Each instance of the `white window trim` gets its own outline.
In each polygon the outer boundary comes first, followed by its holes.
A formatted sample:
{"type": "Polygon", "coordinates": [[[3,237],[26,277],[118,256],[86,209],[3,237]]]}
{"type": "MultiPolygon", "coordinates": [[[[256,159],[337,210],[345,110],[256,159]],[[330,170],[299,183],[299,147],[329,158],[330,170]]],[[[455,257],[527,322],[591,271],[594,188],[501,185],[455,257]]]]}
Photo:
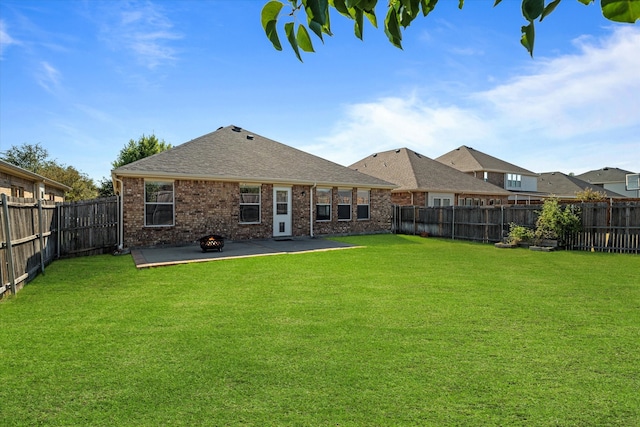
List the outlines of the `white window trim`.
{"type": "Polygon", "coordinates": [[[366,221],[371,219],[371,189],[365,189],[359,188],[356,192],[356,217],[358,221],[366,221]],[[367,203],[365,204],[359,204],[358,199],[358,193],[361,192],[367,192],[368,194],[367,199],[367,203]],[[360,218],[358,215],[358,207],[360,207],[361,206],[368,206],[367,212],[368,214],[366,218],[360,218]]]}
{"type": "Polygon", "coordinates": [[[175,226],[175,185],[174,181],[170,180],[159,180],[149,179],[144,181],[144,206],[143,210],[144,222],[144,227],[152,228],[171,227],[175,226]],[[147,224],[147,205],[169,205],[169,203],[172,207],[172,220],[171,224],[147,224]],[[147,183],[156,183],[171,184],[172,188],[172,199],[171,203],[153,202],[147,202],[147,183]]]}
{"type": "Polygon", "coordinates": [[[338,199],[338,221],[351,221],[353,217],[352,213],[353,205],[353,189],[339,188],[337,193],[338,199]],[[340,208],[340,206],[346,206],[347,204],[341,202],[340,192],[349,192],[350,203],[349,204],[349,218],[340,218],[339,212],[340,208]]]}
{"type": "Polygon", "coordinates": [[[238,208],[239,218],[239,224],[261,224],[262,202],[262,184],[246,183],[240,183],[239,188],[239,204],[238,208]],[[258,206],[258,221],[252,221],[248,222],[242,221],[240,213],[241,207],[242,205],[249,206],[258,206]],[[241,193],[242,195],[242,187],[247,188],[258,187],[258,203],[243,203],[241,193]]]}
{"type": "Polygon", "coordinates": [[[316,209],[315,214],[317,223],[318,222],[330,222],[332,217],[332,210],[333,192],[331,188],[317,188],[316,191],[316,209]],[[329,218],[327,219],[318,219],[317,216],[317,207],[320,206],[329,206],[329,218]],[[318,196],[320,192],[324,192],[326,191],[330,192],[329,193],[329,203],[319,203],[319,199],[318,196]]]}

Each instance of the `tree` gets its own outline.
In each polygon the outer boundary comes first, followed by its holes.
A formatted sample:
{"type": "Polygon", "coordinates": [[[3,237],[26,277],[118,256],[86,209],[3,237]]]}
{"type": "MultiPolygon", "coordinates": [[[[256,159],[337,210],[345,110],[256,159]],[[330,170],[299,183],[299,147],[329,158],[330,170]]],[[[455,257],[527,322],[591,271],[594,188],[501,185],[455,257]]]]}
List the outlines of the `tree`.
{"type": "Polygon", "coordinates": [[[167,144],[164,140],[159,141],[157,137],[153,134],[146,136],[143,134],[136,142],[132,138],[120,152],[117,159],[112,164],[113,168],[117,168],[141,159],[167,150],[171,148],[171,144],[167,144]]]}
{"type": "Polygon", "coordinates": [[[98,192],[92,179],[72,166],[67,166],[49,158],[48,151],[38,143],[34,145],[26,143],[19,147],[13,146],[4,153],[3,160],[57,182],[73,188],[64,194],[67,201],[87,200],[98,197],[98,192]]]}
{"type": "Polygon", "coordinates": [[[583,202],[592,202],[603,201],[607,199],[607,194],[603,191],[597,191],[589,187],[588,187],[581,191],[576,192],[577,199],[583,202]]]}
{"type": "Polygon", "coordinates": [[[49,157],[48,151],[38,143],[34,145],[25,143],[20,146],[13,146],[6,151],[3,156],[3,160],[29,171],[39,174],[40,169],[49,161],[48,157],[49,157]]]}
{"type": "Polygon", "coordinates": [[[98,197],[98,191],[92,179],[85,174],[80,172],[72,166],[61,165],[51,161],[46,164],[41,170],[40,174],[48,178],[71,187],[71,190],[65,193],[65,200],[70,202],[84,200],[90,200],[98,197]]]}
{"type": "MultiPolygon", "coordinates": [[[[323,35],[331,36],[330,19],[330,10],[334,9],[343,16],[354,21],[355,36],[363,40],[364,20],[365,16],[374,28],[378,27],[375,9],[379,0],[287,0],[291,9],[287,15],[292,19],[283,25],[286,37],[298,59],[302,61],[300,50],[307,52],[314,52],[313,45],[307,27],[323,42],[323,35]],[[307,26],[300,24],[295,28],[295,17],[301,11],[306,17],[307,26]]],[[[384,31],[391,43],[402,50],[402,30],[407,28],[419,15],[426,17],[435,9],[438,0],[389,0],[384,25],[384,31]]],[[[521,8],[526,24],[521,27],[521,44],[533,55],[535,32],[534,21],[541,21],[556,9],[562,0],[553,0],[545,4],[545,0],[521,0],[521,8]]],[[[635,23],[640,17],[640,0],[600,0],[601,8],[604,17],[615,22],[635,23]]],[[[286,2],[279,0],[271,0],[264,5],[261,12],[261,22],[267,37],[278,51],[282,49],[277,29],[278,17],[286,2]]],[[[591,4],[595,0],[576,0],[585,5],[591,4]]],[[[459,9],[463,8],[465,0],[458,0],[459,9]]],[[[503,0],[495,0],[494,7],[500,4],[503,0]]]]}
{"type": "MultiPolygon", "coordinates": [[[[152,155],[165,151],[173,147],[163,140],[159,140],[154,134],[147,136],[143,135],[137,141],[130,139],[128,143],[121,149],[117,158],[112,164],[113,168],[117,168],[152,155]]],[[[113,182],[108,178],[103,178],[100,182],[99,193],[102,197],[106,197],[114,195],[113,182]]]]}

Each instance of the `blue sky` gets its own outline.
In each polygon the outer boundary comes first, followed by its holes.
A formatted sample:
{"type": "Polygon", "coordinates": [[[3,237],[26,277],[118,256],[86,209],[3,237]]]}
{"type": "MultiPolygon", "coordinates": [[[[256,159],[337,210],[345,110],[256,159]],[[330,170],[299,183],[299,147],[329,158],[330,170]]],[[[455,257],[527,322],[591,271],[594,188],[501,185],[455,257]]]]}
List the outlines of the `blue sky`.
{"type": "MultiPolygon", "coordinates": [[[[381,31],[366,23],[364,43],[353,36],[352,22],[332,14],[333,37],[315,43],[316,53],[303,55],[304,63],[299,62],[287,44],[282,52],[274,50],[259,25],[263,0],[134,1],[4,0],[0,4],[0,151],[25,143],[40,143],[57,162],[73,166],[97,181],[110,175],[111,163],[129,140],[153,133],[174,146],[231,124],[347,166],[374,152],[406,147],[435,158],[463,144],[536,172],[558,171],[580,173],[607,166],[640,172],[640,25],[616,24],[602,18],[598,3],[586,7],[576,0],[566,0],[538,26],[533,60],[519,42],[521,24],[520,1],[506,0],[494,9],[492,0],[467,0],[462,11],[454,0],[441,1],[428,18],[419,18],[404,32],[403,51],[392,46],[381,31]]],[[[386,2],[381,0],[378,15],[383,20],[386,2]]]]}

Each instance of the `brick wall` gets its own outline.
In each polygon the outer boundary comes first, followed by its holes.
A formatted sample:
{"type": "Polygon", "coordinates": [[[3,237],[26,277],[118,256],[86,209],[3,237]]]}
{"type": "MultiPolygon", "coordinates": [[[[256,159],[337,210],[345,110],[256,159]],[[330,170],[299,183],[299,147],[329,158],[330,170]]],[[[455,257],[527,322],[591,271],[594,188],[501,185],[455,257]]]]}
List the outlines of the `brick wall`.
{"type": "MultiPolygon", "coordinates": [[[[193,242],[206,234],[219,234],[229,240],[237,240],[271,238],[273,234],[272,224],[273,214],[273,184],[261,184],[261,220],[259,224],[239,224],[239,183],[233,183],[206,181],[176,180],[174,184],[175,213],[173,226],[163,227],[144,227],[144,180],[140,178],[124,178],[123,225],[125,247],[140,247],[193,242]]],[[[353,189],[353,206],[352,221],[337,221],[337,188],[333,188],[332,220],[328,222],[314,222],[314,235],[327,235],[389,232],[391,228],[391,199],[389,190],[370,190],[370,220],[357,220],[356,189],[353,189]]],[[[292,185],[292,236],[297,237],[310,235],[309,205],[310,186],[292,185]]],[[[315,217],[315,199],[312,209],[315,217]]]]}

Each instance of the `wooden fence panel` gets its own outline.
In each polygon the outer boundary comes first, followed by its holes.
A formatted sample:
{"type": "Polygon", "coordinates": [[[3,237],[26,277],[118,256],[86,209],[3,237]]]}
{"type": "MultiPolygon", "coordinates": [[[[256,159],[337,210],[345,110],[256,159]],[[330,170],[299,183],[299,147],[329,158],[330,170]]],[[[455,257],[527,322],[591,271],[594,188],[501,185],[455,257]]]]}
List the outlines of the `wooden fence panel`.
{"type": "Polygon", "coordinates": [[[100,199],[70,203],[63,203],[58,205],[60,221],[59,256],[64,257],[100,254],[112,252],[117,244],[118,240],[118,197],[100,199]]]}
{"type": "Polygon", "coordinates": [[[12,198],[2,194],[0,206],[0,297],[8,291],[15,293],[28,281],[44,270],[46,265],[56,258],[87,255],[109,252],[114,249],[118,241],[118,225],[119,211],[118,198],[114,197],[74,203],[67,203],[55,205],[51,202],[28,199],[12,198]]]}
{"type": "MultiPolygon", "coordinates": [[[[542,205],[504,205],[502,206],[471,206],[437,207],[395,206],[393,231],[397,233],[414,234],[426,234],[430,236],[466,240],[479,241],[489,243],[501,241],[508,233],[511,222],[534,230],[539,213],[542,209],[542,205]]],[[[640,253],[640,201],[623,202],[577,203],[573,206],[579,209],[583,231],[567,237],[567,249],[611,252],[640,253]]]]}

